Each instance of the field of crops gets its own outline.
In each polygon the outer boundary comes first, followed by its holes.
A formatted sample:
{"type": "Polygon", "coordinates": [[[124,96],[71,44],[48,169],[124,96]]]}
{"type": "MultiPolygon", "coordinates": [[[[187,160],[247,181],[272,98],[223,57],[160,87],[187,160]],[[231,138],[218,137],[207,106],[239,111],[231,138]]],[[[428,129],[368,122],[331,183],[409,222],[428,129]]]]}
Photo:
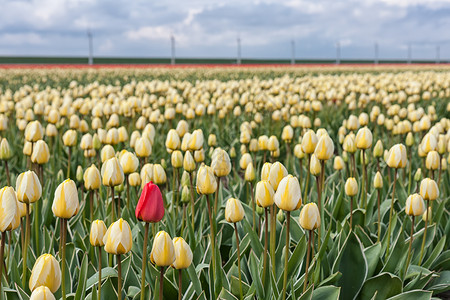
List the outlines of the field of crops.
{"type": "Polygon", "coordinates": [[[1,241],[0,258],[0,299],[278,299],[379,299],[404,300],[449,298],[450,282],[450,204],[450,154],[450,68],[443,66],[379,66],[375,67],[345,66],[341,67],[171,68],[10,68],[0,69],[0,220],[1,241]]]}

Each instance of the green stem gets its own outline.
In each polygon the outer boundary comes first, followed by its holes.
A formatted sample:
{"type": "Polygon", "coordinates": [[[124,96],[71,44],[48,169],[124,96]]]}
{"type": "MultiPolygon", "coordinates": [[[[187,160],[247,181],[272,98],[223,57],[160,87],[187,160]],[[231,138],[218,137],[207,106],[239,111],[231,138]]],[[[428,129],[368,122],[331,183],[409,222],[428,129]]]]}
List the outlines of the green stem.
{"type": "Polygon", "coordinates": [[[217,184],[217,188],[215,194],[214,208],[215,214],[217,214],[218,204],[218,199],[220,187],[220,177],[216,177],[217,184]]]}
{"type": "Polygon", "coordinates": [[[8,186],[11,186],[10,179],[10,174],[7,160],[4,160],[5,169],[6,173],[7,181],[8,186]]]}
{"type": "Polygon", "coordinates": [[[285,249],[284,266],[284,270],[283,289],[283,300],[286,299],[287,278],[288,268],[287,270],[288,264],[289,253],[290,235],[289,237],[290,231],[290,211],[287,211],[286,214],[286,224],[287,222],[286,231],[286,242],[285,249]]]}
{"type": "Polygon", "coordinates": [[[192,172],[189,173],[190,187],[191,200],[190,198],[191,205],[191,217],[192,227],[194,230],[195,226],[195,207],[194,196],[193,183],[192,172]]]}
{"type": "Polygon", "coordinates": [[[310,168],[311,154],[307,154],[308,158],[308,163],[306,167],[307,172],[306,176],[306,180],[304,194],[304,200],[305,204],[308,203],[307,198],[309,186],[310,174],[310,168]]]}
{"type": "Polygon", "coordinates": [[[305,272],[305,277],[304,282],[303,293],[306,291],[308,279],[309,266],[310,260],[311,248],[311,244],[313,231],[311,229],[309,232],[308,246],[307,249],[307,258],[305,272]]]}
{"type": "Polygon", "coordinates": [[[144,242],[143,249],[142,266],[141,285],[141,295],[140,299],[143,300],[145,299],[145,271],[147,263],[147,248],[148,238],[149,224],[147,221],[145,224],[145,229],[144,242]]]}
{"type": "Polygon", "coordinates": [[[354,229],[353,228],[352,226],[353,212],[353,204],[354,200],[352,195],[350,198],[350,230],[354,229]]]}
{"type": "Polygon", "coordinates": [[[25,241],[23,249],[23,265],[22,284],[22,288],[26,290],[27,274],[27,258],[28,248],[30,236],[30,218],[29,214],[30,210],[29,203],[25,203],[26,205],[26,218],[25,237],[25,241]]]}
{"type": "Polygon", "coordinates": [[[363,200],[363,205],[364,209],[367,209],[367,200],[368,184],[367,171],[365,159],[365,151],[363,148],[362,153],[363,172],[364,187],[363,200]]]}
{"type": "Polygon", "coordinates": [[[381,216],[380,207],[381,193],[381,189],[377,189],[378,191],[377,200],[378,218],[378,229],[377,242],[381,241],[380,240],[381,230],[381,216]]]}
{"type": "Polygon", "coordinates": [[[66,261],[65,263],[66,255],[66,235],[67,221],[66,219],[62,219],[61,237],[62,241],[62,247],[61,266],[61,270],[62,278],[61,282],[62,282],[61,286],[62,294],[62,299],[65,300],[66,298],[66,294],[65,277],[65,273],[66,261]]]}
{"type": "Polygon", "coordinates": [[[89,191],[89,196],[90,198],[89,197],[90,211],[90,220],[93,220],[93,202],[94,190],[90,190],[92,191],[89,191]]]}
{"type": "Polygon", "coordinates": [[[394,179],[393,184],[392,197],[390,211],[389,220],[387,241],[386,256],[387,258],[389,255],[390,240],[391,234],[391,228],[392,218],[394,207],[395,194],[395,190],[397,174],[397,169],[395,169],[394,172],[394,179]]]}
{"type": "Polygon", "coordinates": [[[65,177],[70,178],[70,174],[71,162],[71,153],[72,151],[71,147],[68,147],[68,156],[67,171],[67,176],[65,177]]]}
{"type": "Polygon", "coordinates": [[[408,158],[409,166],[408,184],[408,195],[410,195],[411,188],[412,182],[412,158],[411,160],[412,152],[411,147],[408,147],[408,152],[409,160],[408,158]]]}
{"type": "Polygon", "coordinates": [[[159,300],[162,300],[163,298],[163,288],[164,272],[164,267],[160,267],[160,274],[159,291],[159,300]]]}
{"type": "Polygon", "coordinates": [[[209,195],[206,196],[207,200],[208,212],[210,225],[210,229],[211,247],[211,252],[212,256],[211,259],[211,263],[213,274],[214,282],[216,282],[215,262],[215,237],[213,220],[212,216],[212,212],[209,195]]]}
{"type": "Polygon", "coordinates": [[[426,239],[428,223],[429,216],[428,215],[430,200],[427,200],[426,217],[424,231],[423,239],[421,247],[419,262],[419,266],[421,265],[423,258],[424,250],[426,239]]]}
{"type": "Polygon", "coordinates": [[[411,217],[411,228],[410,239],[408,253],[406,264],[405,266],[404,277],[406,277],[408,268],[410,263],[411,257],[411,252],[413,240],[414,228],[414,224],[415,218],[413,214],[411,217]]]}
{"type": "MultiPolygon", "coordinates": [[[[3,270],[4,262],[4,252],[6,237],[6,232],[2,232],[1,234],[1,238],[0,257],[0,300],[3,300],[2,283],[3,270]]],[[[5,272],[6,274],[6,270],[5,268],[5,272]]]]}
{"type": "Polygon", "coordinates": [[[98,280],[98,288],[97,299],[100,300],[101,300],[101,282],[102,274],[101,276],[102,270],[102,257],[101,248],[99,245],[98,250],[98,271],[99,275],[98,280]]]}
{"type": "Polygon", "coordinates": [[[264,226],[265,224],[264,237],[264,247],[263,266],[263,274],[262,281],[263,287],[265,283],[265,278],[267,265],[268,239],[268,211],[267,207],[265,208],[264,209],[265,215],[264,226]]]}
{"type": "Polygon", "coordinates": [[[129,211],[130,208],[130,200],[131,202],[130,193],[130,186],[128,178],[129,178],[129,177],[128,173],[126,176],[125,174],[125,178],[127,187],[127,207],[129,211]]]}
{"type": "Polygon", "coordinates": [[[182,269],[179,269],[178,272],[178,300],[181,300],[182,298],[182,269]]]}
{"type": "Polygon", "coordinates": [[[115,221],[116,220],[115,215],[115,201],[114,197],[115,199],[114,190],[114,186],[111,186],[111,207],[112,211],[111,218],[112,216],[111,223],[115,221]]]}
{"type": "Polygon", "coordinates": [[[253,190],[253,186],[252,182],[249,182],[250,192],[251,196],[252,208],[253,226],[253,229],[256,233],[256,207],[254,197],[253,190]]]}
{"type": "Polygon", "coordinates": [[[236,238],[237,249],[238,267],[239,286],[240,290],[240,299],[242,300],[243,298],[242,280],[241,275],[241,265],[240,254],[239,241],[239,237],[236,223],[234,223],[234,226],[236,238]]]}
{"type": "Polygon", "coordinates": [[[270,209],[271,217],[271,221],[270,240],[270,253],[272,266],[272,270],[274,277],[276,274],[276,263],[275,258],[276,238],[276,208],[275,204],[273,204],[270,209]]]}
{"type": "Polygon", "coordinates": [[[121,300],[122,298],[122,279],[121,256],[120,254],[117,254],[117,259],[118,277],[118,291],[117,289],[118,295],[118,300],[121,300]]]}

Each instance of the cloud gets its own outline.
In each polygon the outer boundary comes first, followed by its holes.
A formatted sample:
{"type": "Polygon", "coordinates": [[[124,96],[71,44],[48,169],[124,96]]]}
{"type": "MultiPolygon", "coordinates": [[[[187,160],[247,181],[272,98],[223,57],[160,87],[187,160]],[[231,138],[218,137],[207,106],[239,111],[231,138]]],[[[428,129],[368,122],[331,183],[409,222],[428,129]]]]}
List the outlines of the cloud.
{"type": "Polygon", "coordinates": [[[170,34],[176,37],[177,56],[194,57],[236,57],[237,37],[241,37],[243,57],[289,58],[291,54],[290,41],[294,39],[296,46],[296,56],[304,58],[334,58],[336,42],[340,42],[342,58],[373,58],[374,42],[378,43],[381,58],[405,58],[407,45],[411,43],[414,58],[434,58],[436,45],[440,44],[442,56],[450,52],[450,39],[447,30],[450,25],[450,0],[316,0],[284,0],[231,0],[225,1],[201,0],[135,1],[117,0],[0,0],[0,55],[12,54],[23,55],[87,55],[87,40],[86,33],[89,28],[94,33],[94,54],[100,56],[161,57],[170,55],[170,34]]]}

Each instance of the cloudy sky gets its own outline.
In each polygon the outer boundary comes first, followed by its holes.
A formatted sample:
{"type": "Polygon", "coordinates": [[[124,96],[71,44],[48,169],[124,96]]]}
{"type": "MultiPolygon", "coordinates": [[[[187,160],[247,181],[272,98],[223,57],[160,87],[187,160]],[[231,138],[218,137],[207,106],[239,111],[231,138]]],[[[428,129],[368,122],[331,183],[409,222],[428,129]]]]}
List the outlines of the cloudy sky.
{"type": "Polygon", "coordinates": [[[295,54],[297,58],[334,58],[336,54],[336,42],[340,42],[342,58],[373,58],[375,41],[379,46],[379,58],[407,58],[408,43],[412,45],[412,58],[435,59],[436,47],[440,46],[441,58],[450,59],[450,0],[270,0],[266,1],[240,0],[164,0],[160,1],[146,0],[0,0],[0,55],[37,55],[86,56],[88,51],[87,28],[92,30],[94,37],[94,52],[95,56],[134,57],[170,57],[170,34],[176,37],[176,52],[178,57],[235,57],[237,52],[236,40],[239,35],[242,42],[242,56],[250,58],[291,58],[291,40],[295,41],[295,54]]]}

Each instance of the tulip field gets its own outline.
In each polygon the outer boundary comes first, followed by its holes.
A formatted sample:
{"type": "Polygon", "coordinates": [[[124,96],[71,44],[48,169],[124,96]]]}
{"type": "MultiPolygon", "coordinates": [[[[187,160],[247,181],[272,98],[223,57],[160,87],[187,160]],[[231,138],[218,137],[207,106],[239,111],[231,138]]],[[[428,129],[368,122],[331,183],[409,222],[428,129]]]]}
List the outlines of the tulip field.
{"type": "Polygon", "coordinates": [[[299,299],[421,300],[450,298],[450,170],[450,68],[444,65],[408,66],[380,65],[376,67],[350,66],[165,67],[29,68],[0,68],[0,233],[0,300],[101,299],[299,299]]]}

